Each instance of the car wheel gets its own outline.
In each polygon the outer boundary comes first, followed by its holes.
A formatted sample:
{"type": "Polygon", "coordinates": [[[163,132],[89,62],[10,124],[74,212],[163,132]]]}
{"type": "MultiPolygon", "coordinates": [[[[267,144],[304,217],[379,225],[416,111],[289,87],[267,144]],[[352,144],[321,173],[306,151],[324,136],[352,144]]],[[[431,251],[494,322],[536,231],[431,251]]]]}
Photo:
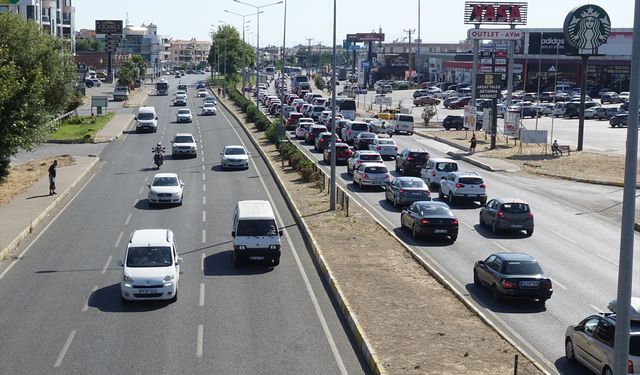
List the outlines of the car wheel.
{"type": "Polygon", "coordinates": [[[242,264],[242,260],[234,254],[234,264],[236,267],[240,267],[242,264]]]}
{"type": "Polygon", "coordinates": [[[493,234],[497,234],[499,233],[499,229],[498,229],[496,221],[495,220],[492,224],[492,232],[493,234]]]}
{"type": "Polygon", "coordinates": [[[444,127],[444,129],[448,131],[449,129],[450,131],[450,127],[444,127]]]}
{"type": "Polygon", "coordinates": [[[526,229],[526,234],[529,238],[533,233],[534,231],[533,229],[529,229],[527,231],[526,229]]]}
{"type": "Polygon", "coordinates": [[[395,166],[395,171],[398,172],[400,171],[398,164],[398,162],[396,159],[395,166]]]}
{"type": "Polygon", "coordinates": [[[610,367],[609,366],[605,366],[605,367],[602,372],[603,375],[612,375],[613,373],[610,367]]]}
{"type": "Polygon", "coordinates": [[[418,237],[418,232],[414,223],[411,228],[412,230],[412,236],[414,239],[418,237]]]}
{"type": "Polygon", "coordinates": [[[174,295],[170,300],[171,303],[173,303],[177,301],[178,297],[178,289],[176,289],[176,291],[174,295]]]}
{"type": "Polygon", "coordinates": [[[481,212],[479,215],[479,224],[480,226],[484,226],[487,224],[484,221],[482,214],[481,212]]]}
{"type": "Polygon", "coordinates": [[[480,202],[481,205],[486,205],[487,199],[486,201],[486,197],[484,200],[483,198],[480,202]]]}
{"type": "Polygon", "coordinates": [[[440,188],[438,192],[439,199],[442,199],[440,200],[444,199],[444,195],[442,191],[442,188],[440,188]]]}
{"type": "Polygon", "coordinates": [[[450,206],[453,206],[454,202],[454,197],[452,193],[450,191],[448,197],[448,202],[450,206]]]}
{"type": "Polygon", "coordinates": [[[571,362],[576,362],[576,360],[573,342],[570,338],[566,338],[565,343],[565,355],[567,359],[571,362]]]}
{"type": "Polygon", "coordinates": [[[474,286],[479,287],[481,287],[481,282],[478,276],[476,271],[474,269],[473,274],[473,280],[474,286]]]}
{"type": "Polygon", "coordinates": [[[394,197],[393,203],[394,207],[394,208],[398,208],[399,206],[400,205],[397,197],[394,197]]]}

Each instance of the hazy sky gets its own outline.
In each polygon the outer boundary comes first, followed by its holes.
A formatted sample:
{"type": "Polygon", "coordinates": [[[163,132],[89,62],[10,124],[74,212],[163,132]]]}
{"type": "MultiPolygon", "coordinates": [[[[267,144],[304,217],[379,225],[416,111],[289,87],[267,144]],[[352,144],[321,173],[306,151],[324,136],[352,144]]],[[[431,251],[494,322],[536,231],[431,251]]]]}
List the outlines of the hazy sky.
{"type": "MultiPolygon", "coordinates": [[[[152,22],[158,26],[158,34],[179,39],[188,39],[194,37],[199,40],[209,39],[209,31],[223,22],[230,24],[241,30],[242,18],[223,11],[228,10],[241,14],[255,13],[255,8],[229,0],[183,0],[179,1],[123,0],[98,1],[94,0],[72,0],[76,10],[76,29],[94,28],[96,19],[129,20],[130,24],[138,25],[152,22]]],[[[408,36],[403,30],[415,29],[412,40],[417,36],[418,12],[418,0],[337,0],[337,43],[341,44],[347,33],[377,31],[380,26],[388,42],[408,36]]],[[[308,44],[306,38],[313,38],[312,43],[330,45],[332,41],[333,0],[287,0],[287,26],[286,45],[308,44]]],[[[591,3],[602,7],[609,13],[613,28],[633,28],[634,0],[581,1],[577,0],[532,0],[527,2],[529,11],[527,25],[521,27],[534,28],[561,27],[568,12],[575,7],[591,3]]],[[[465,39],[467,30],[473,26],[463,24],[464,0],[421,0],[421,36],[424,42],[454,42],[465,39]]],[[[284,3],[264,8],[260,18],[260,45],[282,45],[284,9],[284,3]]],[[[248,43],[255,44],[256,34],[256,15],[244,18],[249,28],[245,35],[248,43]]],[[[259,6],[275,2],[267,0],[246,0],[245,2],[259,6]]]]}

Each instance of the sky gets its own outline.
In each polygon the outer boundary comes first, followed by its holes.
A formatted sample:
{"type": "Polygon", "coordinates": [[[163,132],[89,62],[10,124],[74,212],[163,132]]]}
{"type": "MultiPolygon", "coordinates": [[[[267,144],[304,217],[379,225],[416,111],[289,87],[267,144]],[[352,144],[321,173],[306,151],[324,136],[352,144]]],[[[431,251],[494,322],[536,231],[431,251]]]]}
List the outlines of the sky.
{"type": "MultiPolygon", "coordinates": [[[[76,31],[84,28],[95,29],[95,20],[128,20],[130,24],[137,25],[152,23],[156,24],[160,35],[177,39],[187,39],[208,40],[210,31],[225,23],[235,26],[242,33],[242,17],[225,12],[225,10],[244,15],[255,13],[255,8],[230,0],[182,0],[178,2],[142,0],[111,0],[107,1],[85,0],[72,0],[75,8],[76,31]]],[[[337,0],[336,43],[341,44],[347,33],[372,32],[382,28],[387,43],[409,36],[405,30],[412,30],[412,40],[417,37],[419,1],[421,5],[420,35],[423,42],[457,42],[466,38],[466,31],[473,26],[464,24],[464,0],[337,0]]],[[[310,37],[312,45],[331,45],[333,36],[333,0],[287,0],[286,43],[288,47],[300,44],[307,45],[310,37]]],[[[587,4],[599,5],[609,13],[613,28],[633,28],[634,0],[583,1],[577,0],[532,0],[528,2],[528,24],[517,28],[562,28],[565,16],[575,7],[587,4]]],[[[260,46],[282,45],[284,21],[284,3],[263,8],[260,17],[260,46]]],[[[256,15],[245,17],[245,23],[248,27],[245,36],[248,43],[256,45],[256,15]]],[[[270,4],[278,0],[242,0],[247,3],[259,6],[270,4]]]]}

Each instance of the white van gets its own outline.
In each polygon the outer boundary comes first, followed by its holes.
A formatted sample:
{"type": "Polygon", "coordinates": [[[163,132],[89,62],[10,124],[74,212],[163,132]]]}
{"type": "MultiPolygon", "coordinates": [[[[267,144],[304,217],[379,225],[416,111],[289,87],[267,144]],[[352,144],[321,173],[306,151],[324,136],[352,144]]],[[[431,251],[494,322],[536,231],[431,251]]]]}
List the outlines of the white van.
{"type": "Polygon", "coordinates": [[[565,93],[570,94],[572,89],[572,86],[569,84],[559,84],[555,85],[555,92],[556,94],[561,93],[565,93]]]}
{"type": "Polygon", "coordinates": [[[414,119],[412,115],[408,114],[397,114],[394,116],[393,127],[394,133],[399,134],[397,133],[403,132],[412,135],[414,130],[414,119]]]}
{"type": "Polygon", "coordinates": [[[556,104],[555,102],[552,112],[552,116],[557,117],[562,117],[565,115],[567,104],[567,102],[557,102],[556,104]]]}
{"type": "Polygon", "coordinates": [[[157,130],[158,117],[154,106],[148,106],[146,107],[140,107],[135,118],[136,122],[136,132],[146,131],[150,131],[155,133],[157,130]]]}
{"type": "Polygon", "coordinates": [[[278,229],[273,209],[268,201],[260,200],[247,200],[243,201],[238,201],[233,216],[233,229],[231,234],[233,238],[233,251],[235,264],[239,265],[246,261],[265,261],[274,267],[279,265],[282,230],[278,229]]]}

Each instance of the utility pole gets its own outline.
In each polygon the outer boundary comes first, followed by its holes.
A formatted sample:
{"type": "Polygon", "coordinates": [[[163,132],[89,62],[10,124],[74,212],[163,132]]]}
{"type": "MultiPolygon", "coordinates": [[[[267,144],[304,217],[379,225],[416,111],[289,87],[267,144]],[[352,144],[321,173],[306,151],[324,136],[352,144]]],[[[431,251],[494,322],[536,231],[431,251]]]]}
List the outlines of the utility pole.
{"type": "Polygon", "coordinates": [[[408,59],[409,67],[409,81],[412,81],[412,62],[411,57],[412,53],[411,48],[411,34],[414,33],[415,33],[415,29],[404,29],[403,32],[408,33],[409,49],[408,59]]]}
{"type": "Polygon", "coordinates": [[[416,65],[417,77],[418,89],[420,89],[421,81],[421,64],[417,61],[420,57],[420,47],[422,42],[421,37],[421,19],[420,15],[421,11],[421,2],[422,1],[418,0],[418,40],[416,58],[416,65]]]}
{"type": "Polygon", "coordinates": [[[307,74],[309,74],[310,63],[311,49],[311,43],[313,40],[313,38],[306,38],[308,45],[307,53],[306,66],[307,74]]]}

